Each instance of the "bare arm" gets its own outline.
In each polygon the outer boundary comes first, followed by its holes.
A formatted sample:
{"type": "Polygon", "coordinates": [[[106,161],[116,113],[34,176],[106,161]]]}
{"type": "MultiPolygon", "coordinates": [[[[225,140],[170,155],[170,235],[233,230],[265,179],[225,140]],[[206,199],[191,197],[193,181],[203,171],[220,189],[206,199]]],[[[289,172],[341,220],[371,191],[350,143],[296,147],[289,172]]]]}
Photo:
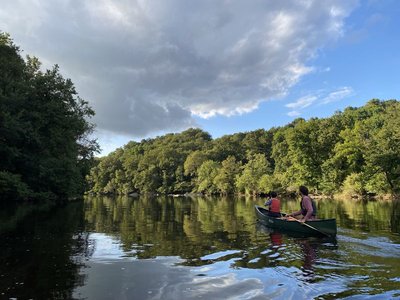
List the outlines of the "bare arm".
{"type": "Polygon", "coordinates": [[[264,204],[265,206],[269,206],[272,202],[272,198],[268,199],[264,204]]]}
{"type": "Polygon", "coordinates": [[[299,211],[293,212],[290,214],[288,215],[291,216],[296,216],[302,214],[302,212],[300,209],[299,211]]]}

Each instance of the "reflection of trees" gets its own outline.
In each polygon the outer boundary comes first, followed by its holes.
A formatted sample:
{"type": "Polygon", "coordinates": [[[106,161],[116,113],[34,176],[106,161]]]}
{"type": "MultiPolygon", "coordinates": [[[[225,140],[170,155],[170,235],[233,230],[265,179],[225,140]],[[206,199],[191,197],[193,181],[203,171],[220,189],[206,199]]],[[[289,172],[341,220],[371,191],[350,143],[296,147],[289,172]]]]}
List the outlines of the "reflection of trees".
{"type": "Polygon", "coordinates": [[[389,224],[391,209],[392,211],[392,203],[389,201],[363,201],[348,199],[344,199],[340,201],[334,201],[333,203],[339,207],[337,215],[338,224],[348,228],[359,228],[366,231],[387,229],[389,224]]]}
{"type": "Polygon", "coordinates": [[[391,216],[390,221],[391,219],[391,231],[395,233],[400,233],[400,199],[395,199],[397,200],[393,200],[393,204],[391,216]]]}
{"type": "MultiPolygon", "coordinates": [[[[389,227],[389,223],[393,205],[391,201],[365,201],[348,198],[336,199],[330,199],[327,198],[323,199],[316,199],[318,211],[318,218],[336,218],[338,226],[353,229],[358,228],[365,231],[386,229],[389,227]]],[[[298,201],[292,200],[285,204],[283,210],[291,211],[297,209],[298,209],[298,201]]]]}
{"type": "Polygon", "coordinates": [[[55,209],[49,212],[44,212],[29,216],[18,224],[12,232],[1,236],[2,243],[0,253],[0,274],[2,274],[0,282],[0,290],[6,294],[1,295],[6,299],[14,297],[20,299],[72,299],[72,293],[75,286],[83,284],[84,278],[79,273],[81,265],[82,255],[91,255],[87,251],[87,234],[77,233],[82,227],[83,215],[82,202],[74,202],[65,207],[55,209]]]}
{"type": "MultiPolygon", "coordinates": [[[[255,220],[254,207],[255,201],[250,198],[208,197],[150,197],[143,196],[136,198],[120,197],[116,198],[100,197],[87,198],[85,216],[88,231],[102,232],[120,237],[125,252],[135,253],[133,249],[144,248],[136,253],[137,257],[151,257],[159,255],[179,255],[184,258],[196,258],[213,251],[232,249],[244,249],[250,244],[255,242],[257,238],[254,232],[255,220]]],[[[390,202],[356,202],[349,200],[338,201],[330,199],[317,199],[319,217],[335,217],[338,221],[338,225],[349,228],[376,229],[387,228],[391,209],[390,202]]],[[[298,199],[290,200],[282,199],[283,211],[292,211],[298,209],[298,199]]]]}
{"type": "Polygon", "coordinates": [[[144,251],[136,254],[140,257],[150,257],[160,255],[180,255],[187,258],[200,256],[209,252],[212,247],[227,249],[240,248],[249,242],[254,225],[254,202],[243,199],[236,201],[229,198],[204,198],[142,197],[134,199],[123,197],[116,198],[96,197],[86,199],[86,217],[88,231],[97,231],[120,236],[124,250],[128,252],[135,247],[146,244],[151,244],[155,247],[146,247],[144,251]]]}

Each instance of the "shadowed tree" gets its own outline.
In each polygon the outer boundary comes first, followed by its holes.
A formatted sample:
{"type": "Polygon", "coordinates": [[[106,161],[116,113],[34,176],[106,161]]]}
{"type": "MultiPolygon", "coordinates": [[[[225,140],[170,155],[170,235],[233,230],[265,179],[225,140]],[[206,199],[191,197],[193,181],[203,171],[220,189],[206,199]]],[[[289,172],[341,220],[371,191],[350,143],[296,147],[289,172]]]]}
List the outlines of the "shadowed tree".
{"type": "Polygon", "coordinates": [[[50,70],[41,71],[39,59],[28,56],[26,62],[20,57],[19,48],[14,45],[8,35],[0,32],[0,153],[2,158],[0,164],[0,194],[7,199],[14,198],[45,198],[63,199],[83,193],[85,186],[85,177],[91,166],[93,155],[98,149],[96,141],[89,138],[93,130],[93,125],[87,121],[95,114],[88,103],[79,97],[71,80],[62,78],[57,65],[50,70]]]}

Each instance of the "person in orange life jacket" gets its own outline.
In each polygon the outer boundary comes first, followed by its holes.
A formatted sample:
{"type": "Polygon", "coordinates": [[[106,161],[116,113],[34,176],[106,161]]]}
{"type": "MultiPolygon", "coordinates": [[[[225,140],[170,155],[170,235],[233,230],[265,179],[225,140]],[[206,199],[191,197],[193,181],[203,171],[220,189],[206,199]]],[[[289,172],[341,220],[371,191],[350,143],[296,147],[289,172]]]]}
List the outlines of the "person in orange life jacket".
{"type": "Polygon", "coordinates": [[[300,210],[292,213],[287,216],[292,217],[299,215],[303,215],[303,218],[299,221],[303,222],[317,218],[316,217],[316,207],[315,203],[308,195],[308,191],[307,187],[303,186],[299,187],[300,196],[301,194],[300,210]]]}
{"type": "Polygon", "coordinates": [[[270,199],[266,201],[264,205],[269,207],[269,210],[268,215],[272,217],[279,217],[281,216],[280,209],[280,201],[277,197],[277,193],[273,191],[272,191],[269,193],[270,199]]]}

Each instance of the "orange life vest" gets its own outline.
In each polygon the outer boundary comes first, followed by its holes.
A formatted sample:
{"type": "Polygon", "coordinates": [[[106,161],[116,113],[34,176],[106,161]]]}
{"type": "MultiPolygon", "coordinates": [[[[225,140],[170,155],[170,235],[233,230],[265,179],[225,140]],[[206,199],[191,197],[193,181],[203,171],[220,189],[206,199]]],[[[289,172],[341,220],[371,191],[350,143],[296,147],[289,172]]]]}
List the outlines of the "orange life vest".
{"type": "Polygon", "coordinates": [[[280,200],[277,198],[272,198],[272,201],[269,207],[270,212],[274,212],[279,213],[280,211],[280,200]]]}

